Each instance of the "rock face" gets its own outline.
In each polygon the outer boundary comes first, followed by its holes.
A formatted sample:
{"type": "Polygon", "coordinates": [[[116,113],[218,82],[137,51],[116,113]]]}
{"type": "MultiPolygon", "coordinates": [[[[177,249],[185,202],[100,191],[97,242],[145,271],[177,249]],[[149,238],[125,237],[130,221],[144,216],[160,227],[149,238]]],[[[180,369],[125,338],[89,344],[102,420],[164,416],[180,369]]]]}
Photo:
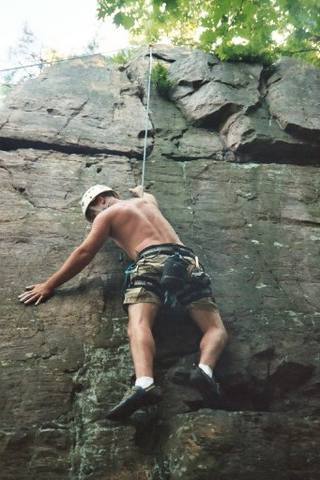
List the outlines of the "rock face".
{"type": "Polygon", "coordinates": [[[142,140],[144,133],[144,110],[136,86],[129,82],[125,74],[110,67],[103,58],[97,56],[92,60],[87,60],[85,67],[82,62],[74,61],[65,64],[63,68],[56,66],[41,76],[37,82],[28,82],[14,91],[6,108],[1,111],[0,120],[2,143],[11,147],[18,141],[29,141],[37,147],[55,147],[64,151],[100,152],[125,154],[130,157],[141,154],[142,140]],[[131,122],[133,111],[135,115],[135,122],[131,122]]]}
{"type": "Polygon", "coordinates": [[[57,269],[88,232],[81,217],[79,203],[82,192],[95,183],[111,184],[124,198],[129,198],[128,189],[140,182],[145,112],[146,52],[142,51],[125,69],[112,66],[100,57],[60,64],[18,87],[6,100],[0,111],[1,246],[0,435],[0,468],[2,480],[117,480],[236,479],[316,480],[319,469],[318,445],[320,440],[319,411],[320,380],[319,329],[320,308],[319,293],[320,199],[319,70],[287,59],[267,69],[259,65],[220,63],[214,56],[181,48],[155,47],[155,59],[167,67],[172,86],[170,102],[152,91],[147,177],[166,217],[172,222],[184,242],[196,251],[214,281],[216,298],[231,338],[216,371],[226,393],[222,410],[208,410],[197,393],[187,385],[189,368],[198,357],[200,333],[183,312],[163,309],[155,327],[157,346],[156,377],[166,396],[158,409],[138,412],[125,424],[106,421],[105,412],[120,399],[133,374],[126,335],[126,315],[121,306],[122,272],[128,261],[114,245],[108,242],[86,270],[58,290],[55,297],[37,307],[23,307],[16,299],[27,284],[43,281],[57,269]]]}

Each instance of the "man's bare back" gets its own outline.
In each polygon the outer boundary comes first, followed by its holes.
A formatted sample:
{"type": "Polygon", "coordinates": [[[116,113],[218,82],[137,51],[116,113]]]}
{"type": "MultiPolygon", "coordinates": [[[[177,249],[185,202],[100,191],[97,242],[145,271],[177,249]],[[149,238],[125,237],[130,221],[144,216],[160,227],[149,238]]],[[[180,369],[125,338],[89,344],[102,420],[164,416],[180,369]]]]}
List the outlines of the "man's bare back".
{"type": "MultiPolygon", "coordinates": [[[[109,236],[122,250],[124,250],[131,259],[136,260],[138,253],[145,248],[154,245],[168,243],[183,244],[172,227],[162,214],[154,201],[146,194],[146,198],[141,198],[126,200],[120,200],[106,210],[99,214],[100,218],[104,217],[107,225],[111,224],[109,236]]],[[[94,224],[92,228],[96,228],[94,224]]]]}

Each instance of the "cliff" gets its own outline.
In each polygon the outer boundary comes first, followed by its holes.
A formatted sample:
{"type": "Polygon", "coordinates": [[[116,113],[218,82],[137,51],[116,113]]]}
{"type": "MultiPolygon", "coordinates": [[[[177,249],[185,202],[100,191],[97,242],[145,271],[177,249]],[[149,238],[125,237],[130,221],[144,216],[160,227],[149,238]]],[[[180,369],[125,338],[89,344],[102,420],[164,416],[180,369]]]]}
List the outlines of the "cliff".
{"type": "Polygon", "coordinates": [[[133,374],[126,336],[126,317],[121,304],[122,273],[128,261],[114,245],[108,242],[86,270],[58,290],[55,297],[37,307],[24,307],[16,298],[26,285],[42,281],[52,274],[85,236],[88,228],[81,216],[79,202],[82,192],[95,183],[111,184],[125,199],[130,197],[128,190],[140,182],[144,130],[147,51],[142,51],[127,65],[119,68],[100,56],[56,64],[36,79],[25,82],[7,97],[0,111],[1,250],[0,431],[0,468],[2,480],[150,480],[243,480],[316,480],[320,466],[318,447],[320,439],[319,410],[320,380],[319,337],[320,300],[319,296],[320,196],[320,70],[287,58],[268,68],[261,65],[223,63],[203,52],[157,46],[154,59],[167,67],[172,85],[168,101],[152,90],[146,177],[167,218],[172,222],[185,244],[194,248],[214,281],[215,295],[231,338],[216,371],[226,392],[225,407],[217,411],[204,409],[198,394],[187,385],[188,367],[197,359],[199,332],[183,312],[163,310],[154,329],[157,341],[156,377],[166,396],[159,409],[138,413],[124,425],[106,421],[105,412],[120,399],[133,374]]]}

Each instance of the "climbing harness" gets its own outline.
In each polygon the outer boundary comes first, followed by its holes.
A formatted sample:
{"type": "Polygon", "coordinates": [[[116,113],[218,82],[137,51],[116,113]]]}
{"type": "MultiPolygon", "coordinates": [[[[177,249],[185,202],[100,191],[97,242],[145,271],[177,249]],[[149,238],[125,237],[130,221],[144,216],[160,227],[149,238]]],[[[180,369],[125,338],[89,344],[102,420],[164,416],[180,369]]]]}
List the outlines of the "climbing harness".
{"type": "Polygon", "coordinates": [[[139,254],[137,263],[130,264],[125,272],[126,278],[124,288],[129,289],[137,287],[142,287],[156,294],[163,304],[173,308],[178,305],[185,306],[201,298],[212,296],[211,282],[210,278],[204,271],[197,258],[190,249],[181,245],[165,244],[161,245],[148,247],[139,254]],[[147,273],[139,274],[139,270],[137,264],[141,259],[157,255],[163,255],[164,254],[168,256],[163,265],[162,272],[158,278],[147,273]],[[190,259],[194,259],[195,263],[193,266],[190,262],[190,259]]]}
{"type": "Polygon", "coordinates": [[[146,159],[147,149],[148,125],[149,121],[150,99],[151,84],[152,64],[152,47],[150,43],[149,48],[149,72],[148,76],[147,93],[147,102],[146,107],[145,126],[144,145],[143,154],[142,175],[141,186],[142,184],[142,191],[144,190],[145,176],[146,159]]]}
{"type": "Polygon", "coordinates": [[[173,255],[169,256],[165,262],[163,272],[161,277],[160,284],[164,292],[164,304],[174,307],[179,304],[185,305],[199,299],[199,292],[201,297],[211,296],[212,294],[210,277],[201,269],[199,268],[198,257],[195,257],[196,263],[195,268],[190,271],[189,267],[189,263],[180,253],[176,253],[173,255]]]}
{"type": "Polygon", "coordinates": [[[138,260],[145,257],[152,256],[159,254],[172,255],[177,252],[178,252],[185,257],[196,259],[195,255],[191,249],[183,245],[170,243],[158,245],[152,245],[140,251],[138,255],[138,260]]]}

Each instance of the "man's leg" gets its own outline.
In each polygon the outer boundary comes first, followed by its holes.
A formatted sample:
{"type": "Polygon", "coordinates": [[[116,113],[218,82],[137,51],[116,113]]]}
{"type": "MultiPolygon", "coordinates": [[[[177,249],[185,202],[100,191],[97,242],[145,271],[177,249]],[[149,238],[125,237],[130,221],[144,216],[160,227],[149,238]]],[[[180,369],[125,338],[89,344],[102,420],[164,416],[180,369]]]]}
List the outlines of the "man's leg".
{"type": "Polygon", "coordinates": [[[152,332],[152,327],[159,308],[159,305],[152,303],[140,303],[136,304],[130,304],[128,307],[128,314],[129,318],[128,327],[128,333],[131,351],[136,377],[137,378],[145,376],[153,378],[153,363],[155,352],[155,344],[152,332]]]}
{"type": "Polygon", "coordinates": [[[213,369],[219,357],[226,344],[228,336],[219,313],[218,311],[201,309],[200,308],[192,307],[190,311],[191,318],[195,321],[203,333],[200,345],[200,363],[203,364],[208,365],[213,369]]]}
{"type": "Polygon", "coordinates": [[[191,317],[197,324],[203,333],[203,336],[200,343],[200,359],[199,366],[192,370],[190,378],[191,383],[196,389],[200,391],[205,402],[206,406],[213,408],[221,408],[221,394],[220,387],[215,378],[212,371],[215,366],[220,355],[227,341],[227,333],[218,311],[201,309],[193,306],[190,310],[191,317]]]}
{"type": "Polygon", "coordinates": [[[109,411],[107,418],[114,420],[120,420],[129,416],[135,411],[141,407],[158,403],[161,399],[161,390],[154,384],[153,377],[153,363],[155,352],[155,344],[152,333],[152,328],[159,306],[159,305],[151,303],[140,303],[138,304],[130,304],[128,308],[129,321],[128,326],[128,333],[136,377],[136,382],[134,387],[129,390],[118,404],[109,411]]]}

